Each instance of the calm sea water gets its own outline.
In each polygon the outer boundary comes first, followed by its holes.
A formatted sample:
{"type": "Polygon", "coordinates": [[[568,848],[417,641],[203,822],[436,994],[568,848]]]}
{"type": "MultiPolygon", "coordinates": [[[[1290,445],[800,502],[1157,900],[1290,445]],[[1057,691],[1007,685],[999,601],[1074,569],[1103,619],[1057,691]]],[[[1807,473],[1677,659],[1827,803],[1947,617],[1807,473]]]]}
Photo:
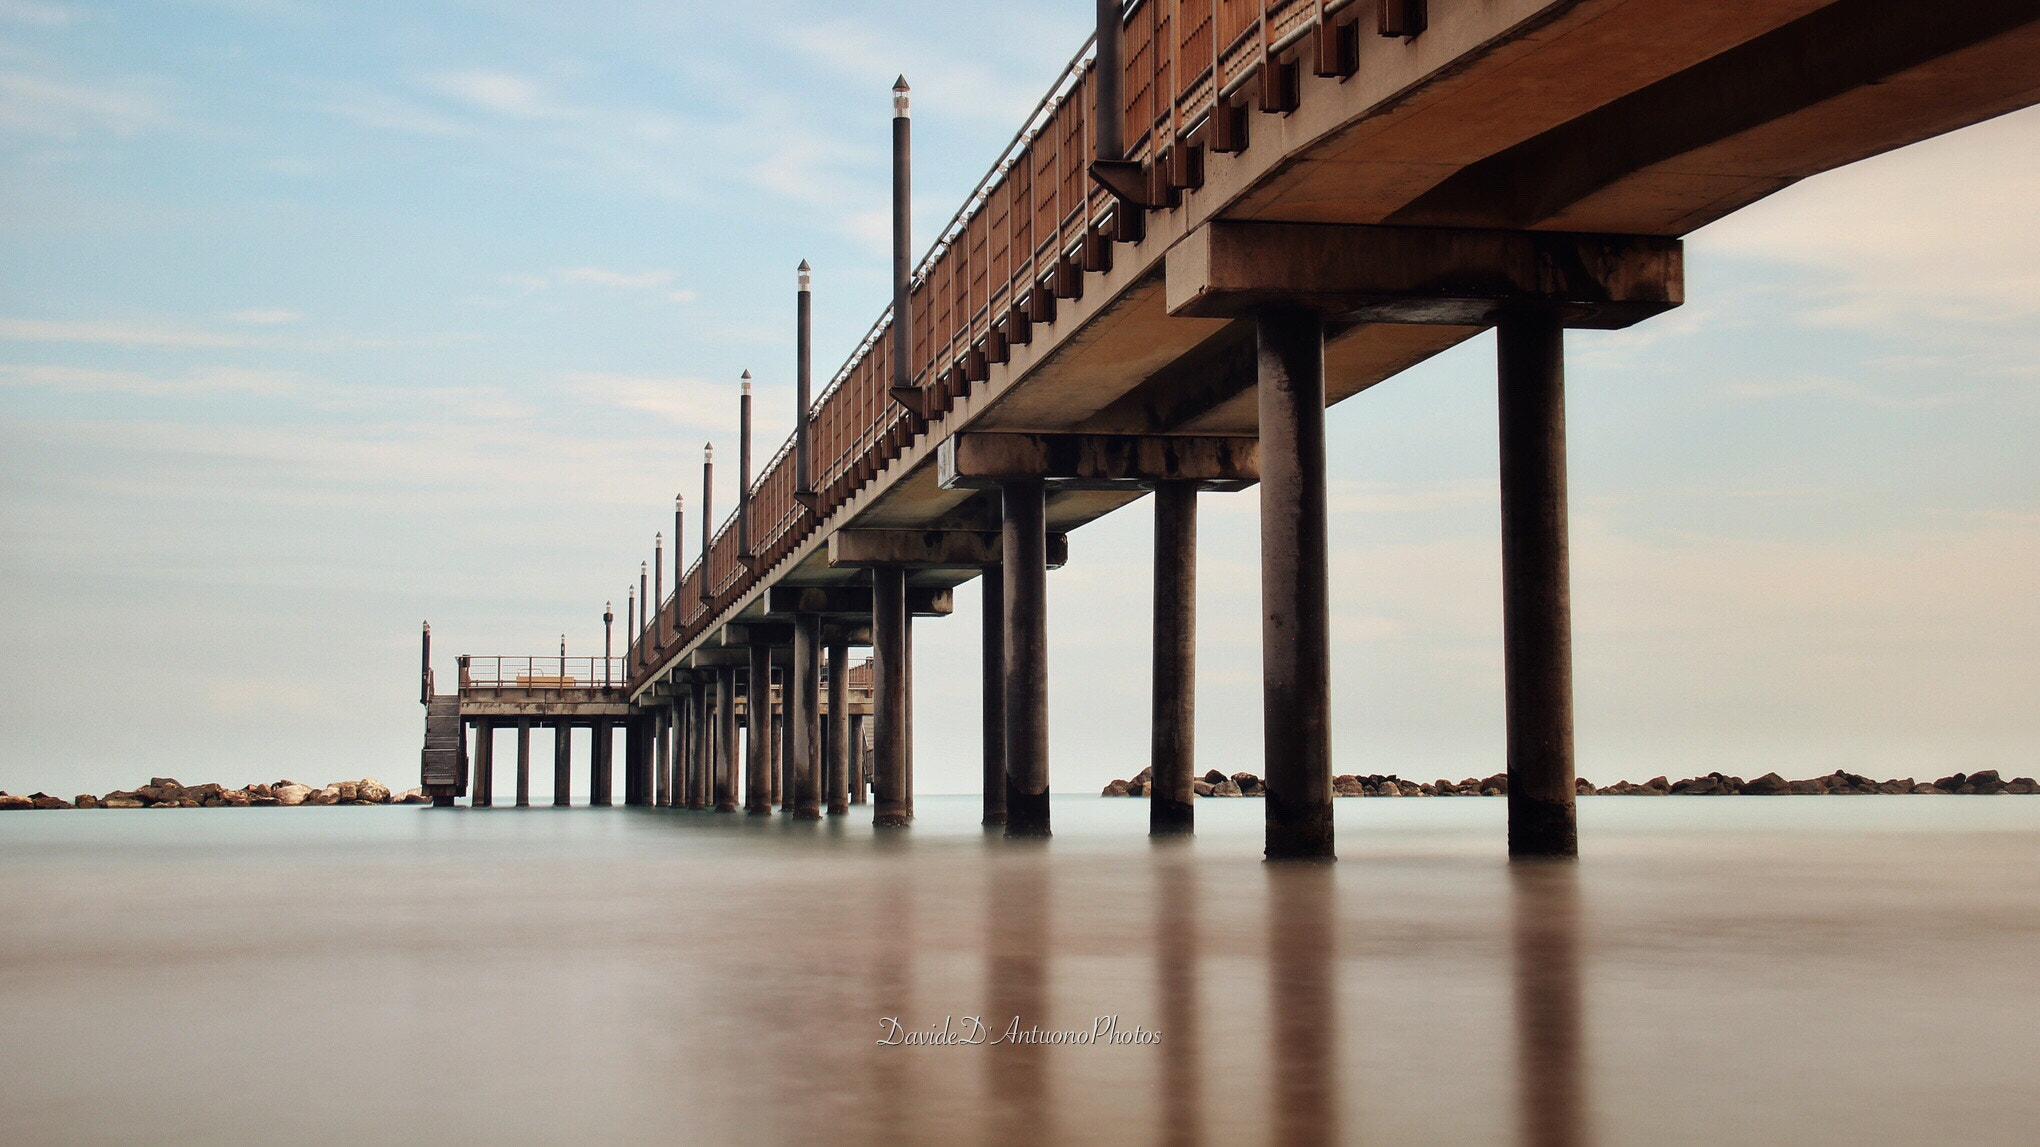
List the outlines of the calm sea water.
{"type": "Polygon", "coordinates": [[[1341,863],[1291,868],[1259,862],[1259,801],[1201,801],[1195,842],[1157,847],[1144,838],[1145,801],[1070,797],[1055,801],[1057,838],[1043,847],[983,835],[972,798],[923,798],[910,834],[875,838],[866,811],[823,826],[659,810],[339,808],[18,814],[0,819],[0,1142],[400,1142],[1769,1143],[2032,1142],[2040,1101],[2040,798],[1591,798],[1581,801],[1582,863],[1512,868],[1503,862],[1500,800],[1338,801],[1341,863]],[[990,1044],[1017,1017],[1022,1030],[1140,1033],[1126,1043],[990,1044]],[[986,1043],[883,1047],[889,1016],[907,1030],[987,1031],[986,1043]]]}

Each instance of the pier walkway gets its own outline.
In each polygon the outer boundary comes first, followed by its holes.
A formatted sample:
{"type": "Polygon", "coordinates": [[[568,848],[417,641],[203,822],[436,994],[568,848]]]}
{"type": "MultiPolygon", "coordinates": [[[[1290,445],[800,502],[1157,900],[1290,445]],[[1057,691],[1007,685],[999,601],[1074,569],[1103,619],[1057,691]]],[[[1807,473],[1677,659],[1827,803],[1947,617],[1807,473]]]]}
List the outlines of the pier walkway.
{"type": "MultiPolygon", "coordinates": [[[[627,802],[770,810],[771,739],[753,737],[740,767],[734,719],[744,695],[782,673],[790,703],[781,802],[797,817],[848,811],[848,707],[822,697],[823,662],[843,682],[852,645],[873,648],[872,779],[878,825],[912,820],[912,619],[945,615],[954,585],[987,578],[984,820],[1018,836],[1049,833],[1045,573],[1066,557],[1065,534],[1152,493],[1156,516],[1153,832],[1190,831],[1196,492],[1260,485],[1267,855],[1333,855],[1324,410],[1487,329],[1497,330],[1511,855],[1575,854],[1563,383],[1564,329],[1629,327],[1684,302],[1681,236],[1806,177],[2040,101],[2040,10],[2029,0],[1743,0],[1101,0],[1097,36],[1081,48],[918,264],[910,258],[911,92],[894,91],[895,299],[816,393],[806,264],[795,291],[797,433],[754,468],[746,381],[734,504],[718,519],[712,447],[703,459],[698,554],[679,569],[685,505],[675,500],[673,584],[662,539],[641,571],[622,654],[589,697],[466,699],[461,719],[623,722],[627,802]]],[[[432,758],[426,782],[449,803],[463,785],[432,758]]]]}

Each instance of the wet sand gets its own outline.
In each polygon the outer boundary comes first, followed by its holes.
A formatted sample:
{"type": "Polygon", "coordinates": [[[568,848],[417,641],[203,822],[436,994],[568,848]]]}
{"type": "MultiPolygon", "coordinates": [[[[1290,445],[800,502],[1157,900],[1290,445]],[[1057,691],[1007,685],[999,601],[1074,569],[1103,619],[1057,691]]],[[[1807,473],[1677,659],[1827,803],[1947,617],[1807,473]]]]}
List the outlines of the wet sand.
{"type": "Polygon", "coordinates": [[[1339,864],[1273,867],[1259,861],[1259,801],[1201,801],[1195,842],[1149,844],[1145,801],[1058,798],[1056,840],[1018,845],[980,832],[973,798],[923,798],[911,833],[875,839],[867,813],[820,825],[659,810],[357,808],[19,814],[0,823],[0,1141],[39,1142],[700,1142],[1417,1143],[2030,1142],[2040,1104],[2040,797],[1583,799],[1581,864],[1512,868],[1503,861],[1501,800],[1338,801],[1339,864]],[[888,1016],[910,1031],[1029,1028],[1158,1032],[1160,1041],[882,1047],[888,1016]]]}

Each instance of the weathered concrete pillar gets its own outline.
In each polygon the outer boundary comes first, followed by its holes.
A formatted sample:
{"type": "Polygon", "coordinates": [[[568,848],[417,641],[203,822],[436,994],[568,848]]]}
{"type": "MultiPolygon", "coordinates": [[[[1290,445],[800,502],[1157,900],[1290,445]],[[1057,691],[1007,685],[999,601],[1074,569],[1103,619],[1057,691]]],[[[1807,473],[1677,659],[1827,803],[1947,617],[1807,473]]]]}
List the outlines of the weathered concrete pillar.
{"type": "Polygon", "coordinates": [[[895,566],[879,566],[872,570],[874,589],[873,612],[876,736],[874,782],[875,824],[880,827],[903,827],[913,819],[912,797],[907,751],[911,735],[909,702],[910,690],[906,667],[908,648],[905,569],[895,566]]]}
{"type": "Polygon", "coordinates": [[[571,792],[571,726],[564,721],[554,726],[555,735],[553,769],[553,804],[557,807],[570,806],[571,792]]]}
{"type": "Polygon", "coordinates": [[[690,766],[690,791],[688,808],[698,810],[708,809],[712,803],[712,781],[711,748],[713,741],[707,682],[697,678],[692,687],[689,760],[690,766]]]}
{"type": "MultiPolygon", "coordinates": [[[[774,793],[773,800],[781,813],[793,814],[795,802],[795,786],[789,765],[788,750],[789,737],[784,707],[786,703],[783,699],[772,716],[770,752],[773,770],[774,793]]],[[[790,692],[790,682],[785,674],[779,673],[780,697],[785,698],[790,692]]]]}
{"type": "Polygon", "coordinates": [[[791,784],[795,791],[794,812],[796,819],[819,819],[821,788],[819,743],[820,663],[821,619],[814,614],[802,614],[795,617],[792,667],[787,689],[788,760],[791,784]]]}
{"type": "Polygon", "coordinates": [[[825,734],[827,750],[827,807],[830,815],[846,815],[850,802],[850,725],[847,685],[848,663],[848,641],[843,635],[832,635],[827,647],[828,679],[828,717],[825,734]]]}
{"type": "Polygon", "coordinates": [[[1266,850],[1268,859],[1334,859],[1330,740],[1328,560],[1324,418],[1323,320],[1315,311],[1273,307],[1256,316],[1260,437],[1266,850]]]}
{"type": "Polygon", "coordinates": [[[1150,835],[1184,834],[1194,831],[1194,756],[1197,487],[1191,482],[1167,481],[1157,484],[1155,501],[1151,742],[1150,835]]]}
{"type": "Polygon", "coordinates": [[[1567,500],[1562,328],[1554,315],[1526,314],[1506,318],[1497,326],[1509,837],[1509,853],[1521,857],[1573,857],[1577,855],[1572,707],[1567,500]]]}
{"type": "Polygon", "coordinates": [[[737,693],[737,670],[733,667],[725,667],[719,670],[716,683],[717,732],[715,754],[715,811],[734,813],[738,807],[738,737],[735,713],[735,700],[737,693]]]}
{"type": "Polygon", "coordinates": [[[517,723],[517,773],[515,807],[524,808],[530,806],[530,746],[531,722],[529,718],[520,718],[517,723]]]}
{"type": "Polygon", "coordinates": [[[1005,592],[1002,566],[985,566],[982,578],[982,618],[981,641],[982,682],[982,824],[986,826],[1003,825],[1007,822],[1006,794],[1006,739],[1007,735],[1005,641],[1005,592]]]}
{"type": "Polygon", "coordinates": [[[1007,787],[1007,836],[1046,836],[1050,834],[1047,685],[1045,484],[1037,479],[1003,483],[1003,548],[1007,787]]]}
{"type": "Polygon", "coordinates": [[[591,754],[592,775],[591,780],[591,806],[613,806],[613,768],[614,746],[613,726],[609,719],[602,718],[595,721],[593,727],[593,744],[591,754]]]}
{"type": "Polygon", "coordinates": [[[474,781],[470,796],[471,806],[476,808],[491,807],[493,803],[493,757],[494,727],[491,721],[484,719],[475,722],[476,738],[474,756],[474,781]]]}
{"type": "Polygon", "coordinates": [[[641,715],[624,720],[624,802],[626,806],[637,806],[646,803],[647,798],[645,782],[649,776],[648,738],[645,733],[646,718],[641,715]]]}
{"type": "Polygon", "coordinates": [[[849,760],[850,804],[861,805],[867,803],[869,763],[866,758],[865,747],[865,715],[853,714],[850,718],[850,741],[849,760]]]}
{"type": "Polygon", "coordinates": [[[670,806],[672,711],[670,707],[662,707],[653,713],[652,756],[653,794],[652,805],[659,807],[670,806]]]}
{"type": "Polygon", "coordinates": [[[761,642],[749,646],[749,670],[746,686],[747,759],[745,810],[748,815],[768,815],[771,811],[771,689],[770,647],[761,642]]]}

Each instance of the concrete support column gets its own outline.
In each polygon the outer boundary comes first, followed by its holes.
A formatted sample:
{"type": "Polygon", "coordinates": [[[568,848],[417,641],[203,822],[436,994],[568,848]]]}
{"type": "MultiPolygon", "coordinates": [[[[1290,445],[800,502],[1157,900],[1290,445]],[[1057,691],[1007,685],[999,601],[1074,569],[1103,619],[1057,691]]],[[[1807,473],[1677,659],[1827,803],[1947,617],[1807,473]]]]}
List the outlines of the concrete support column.
{"type": "Polygon", "coordinates": [[[791,683],[786,673],[779,673],[779,695],[782,699],[772,717],[769,754],[772,765],[773,789],[773,802],[782,813],[790,814],[794,811],[795,793],[788,757],[788,734],[784,700],[791,692],[791,683]]]}
{"type": "Polygon", "coordinates": [[[850,727],[847,679],[849,654],[847,639],[837,634],[829,640],[827,648],[828,678],[828,717],[825,733],[827,752],[827,807],[830,815],[847,815],[850,799],[850,727]]]}
{"type": "Polygon", "coordinates": [[[1050,832],[1047,684],[1045,484],[1037,479],[1003,483],[1003,612],[1006,719],[1006,836],[1048,836],[1050,832]]]}
{"type": "Polygon", "coordinates": [[[629,806],[643,805],[646,800],[644,781],[648,778],[649,769],[645,767],[649,760],[645,730],[646,718],[639,716],[624,720],[624,805],[629,806]]]}
{"type": "Polygon", "coordinates": [[[1005,596],[1003,568],[997,565],[985,567],[982,578],[981,674],[982,678],[982,826],[1004,825],[1007,821],[1006,792],[1006,742],[1007,732],[1005,641],[1005,596]]]}
{"type": "Polygon", "coordinates": [[[867,803],[869,765],[864,748],[866,716],[853,714],[850,718],[850,746],[848,759],[850,787],[850,804],[862,805],[867,803]]]}
{"type": "Polygon", "coordinates": [[[873,604],[876,739],[874,776],[875,824],[880,827],[904,827],[913,817],[911,784],[907,754],[911,734],[907,667],[908,647],[905,570],[894,565],[873,568],[874,599],[873,604]]]}
{"type": "Polygon", "coordinates": [[[1157,484],[1155,499],[1151,740],[1150,835],[1188,834],[1194,830],[1194,755],[1197,487],[1192,482],[1168,481],[1157,484]]]}
{"type": "Polygon", "coordinates": [[[794,812],[796,819],[819,819],[821,790],[820,755],[820,662],[821,620],[815,614],[800,614],[795,619],[791,678],[787,688],[788,759],[791,784],[795,791],[794,812]]]}
{"type": "Polygon", "coordinates": [[[654,711],[653,719],[652,762],[652,804],[657,807],[671,806],[671,781],[672,709],[667,706],[654,711]]]}
{"type": "Polygon", "coordinates": [[[529,718],[520,718],[517,723],[517,766],[515,807],[524,808],[530,806],[530,776],[531,722],[529,718]]]}
{"type": "Polygon", "coordinates": [[[770,647],[760,643],[749,646],[749,672],[746,687],[747,765],[744,811],[751,815],[768,815],[771,811],[771,687],[770,647]]]}
{"type": "Polygon", "coordinates": [[[736,669],[726,666],[718,671],[715,689],[716,724],[717,731],[712,759],[715,811],[729,813],[737,812],[737,728],[734,709],[736,690],[736,669]]]}
{"type": "Polygon", "coordinates": [[[613,726],[608,719],[597,719],[593,725],[591,755],[591,806],[613,806],[613,767],[614,745],[613,726]]]}
{"type": "Polygon", "coordinates": [[[1328,558],[1325,450],[1325,400],[1322,317],[1305,309],[1274,308],[1256,315],[1258,392],[1260,429],[1266,849],[1267,859],[1334,859],[1330,744],[1328,558]]]}
{"type": "Polygon", "coordinates": [[[476,738],[474,756],[474,779],[471,791],[471,807],[480,808],[491,807],[493,803],[493,757],[494,727],[491,721],[484,719],[476,722],[476,738]]]}
{"type": "Polygon", "coordinates": [[[688,807],[697,810],[709,808],[712,802],[711,766],[710,747],[712,741],[707,683],[697,679],[692,687],[689,750],[690,785],[688,807]]]}
{"type": "Polygon", "coordinates": [[[1577,855],[1571,665],[1566,457],[1564,414],[1563,329],[1554,315],[1530,314],[1508,317],[1497,326],[1509,837],[1511,857],[1573,857],[1577,855]]]}
{"type": "Polygon", "coordinates": [[[565,807],[570,804],[571,790],[571,728],[568,724],[562,723],[555,726],[553,797],[554,807],[565,807]]]}

